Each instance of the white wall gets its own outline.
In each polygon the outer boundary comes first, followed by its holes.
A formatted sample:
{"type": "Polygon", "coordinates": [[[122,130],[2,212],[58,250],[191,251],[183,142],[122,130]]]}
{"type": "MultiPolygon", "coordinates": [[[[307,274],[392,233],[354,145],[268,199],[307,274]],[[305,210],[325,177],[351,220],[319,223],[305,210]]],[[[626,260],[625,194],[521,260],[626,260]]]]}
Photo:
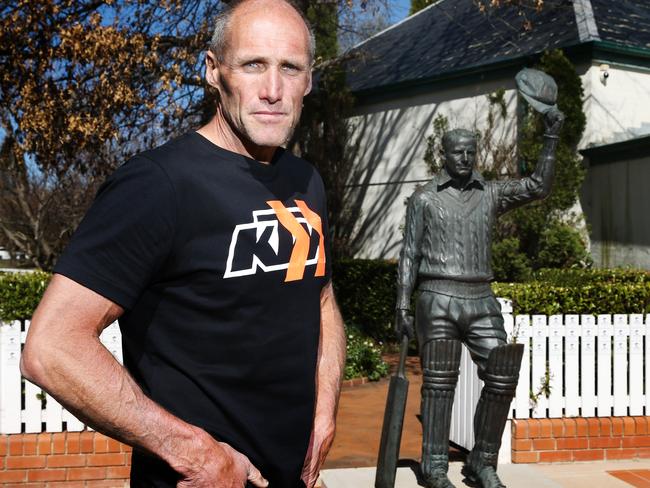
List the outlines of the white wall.
{"type": "Polygon", "coordinates": [[[582,76],[585,98],[584,109],[587,116],[587,124],[580,148],[622,141],[650,133],[650,71],[610,64],[608,70],[609,76],[604,84],[599,62],[594,62],[582,76]]]}

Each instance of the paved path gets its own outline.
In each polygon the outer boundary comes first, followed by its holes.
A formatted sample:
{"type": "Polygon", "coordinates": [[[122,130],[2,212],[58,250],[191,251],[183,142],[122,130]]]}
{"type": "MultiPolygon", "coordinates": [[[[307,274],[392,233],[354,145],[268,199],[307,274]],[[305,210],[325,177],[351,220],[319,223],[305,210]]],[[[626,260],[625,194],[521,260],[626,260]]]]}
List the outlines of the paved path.
{"type": "MultiPolygon", "coordinates": [[[[632,461],[619,461],[547,464],[518,464],[500,465],[499,474],[503,482],[510,488],[629,488],[633,487],[646,488],[650,487],[650,481],[642,476],[637,476],[628,483],[608,473],[608,471],[620,471],[633,476],[635,472],[647,474],[650,467],[650,460],[636,460],[632,461]]],[[[326,470],[321,473],[324,488],[374,488],[375,468],[341,469],[326,470]]],[[[420,488],[415,475],[411,468],[398,468],[395,488],[420,488]]],[[[450,480],[459,488],[468,486],[463,481],[463,476],[459,473],[463,463],[451,462],[449,474],[450,480]]]]}
{"type": "MultiPolygon", "coordinates": [[[[380,381],[352,387],[344,387],[341,394],[337,419],[337,431],[332,448],[325,463],[324,469],[362,467],[376,466],[389,380],[384,379],[380,381]]],[[[409,381],[409,391],[399,458],[406,460],[419,460],[421,447],[421,425],[418,419],[420,404],[420,390],[422,379],[417,357],[408,357],[406,370],[409,381]]],[[[453,460],[463,459],[458,451],[452,449],[449,456],[453,460]]],[[[396,354],[388,358],[389,363],[396,362],[396,354]]]]}
{"type": "MultiPolygon", "coordinates": [[[[381,381],[343,389],[337,419],[337,434],[321,475],[325,488],[374,488],[374,474],[389,380],[385,379],[381,381]]],[[[508,488],[631,488],[650,488],[650,460],[633,460],[629,461],[618,461],[536,465],[519,464],[501,465],[498,471],[508,488]],[[607,472],[618,471],[613,475],[607,472]]],[[[418,419],[420,396],[421,376],[417,357],[408,357],[407,376],[409,380],[409,393],[400,453],[400,465],[395,488],[418,488],[414,471],[419,461],[421,445],[421,426],[418,419]]],[[[452,449],[450,453],[450,479],[460,488],[465,487],[460,472],[464,455],[452,449]]]]}

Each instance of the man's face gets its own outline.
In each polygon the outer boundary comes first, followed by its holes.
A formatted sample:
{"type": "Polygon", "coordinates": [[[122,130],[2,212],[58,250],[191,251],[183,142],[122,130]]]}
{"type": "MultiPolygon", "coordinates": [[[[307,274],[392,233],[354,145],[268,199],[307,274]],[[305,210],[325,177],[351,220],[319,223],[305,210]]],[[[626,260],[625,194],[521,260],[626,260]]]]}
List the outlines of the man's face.
{"type": "Polygon", "coordinates": [[[476,138],[458,137],[452,139],[445,144],[445,166],[449,174],[452,178],[464,180],[468,178],[472,173],[476,159],[476,138]]]}
{"type": "Polygon", "coordinates": [[[311,90],[311,68],[309,56],[309,40],[307,28],[296,12],[285,3],[262,0],[242,5],[235,10],[226,33],[227,46],[221,63],[210,53],[212,61],[208,60],[208,81],[220,91],[222,115],[230,128],[244,145],[264,148],[281,146],[287,142],[299,120],[303,97],[311,90]]]}

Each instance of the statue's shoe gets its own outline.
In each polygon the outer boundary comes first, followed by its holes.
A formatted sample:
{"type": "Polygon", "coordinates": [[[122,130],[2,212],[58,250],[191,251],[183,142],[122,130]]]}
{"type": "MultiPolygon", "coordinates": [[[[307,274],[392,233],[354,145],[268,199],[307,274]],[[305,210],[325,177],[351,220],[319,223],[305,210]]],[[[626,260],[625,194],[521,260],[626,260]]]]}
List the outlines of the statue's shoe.
{"type": "Polygon", "coordinates": [[[473,486],[483,488],[506,488],[498,476],[494,467],[490,465],[484,466],[477,471],[475,471],[467,464],[465,464],[462,469],[462,473],[473,486]]]}
{"type": "Polygon", "coordinates": [[[435,472],[431,474],[424,475],[424,484],[426,488],[456,488],[455,486],[449,479],[446,472],[435,472]]]}

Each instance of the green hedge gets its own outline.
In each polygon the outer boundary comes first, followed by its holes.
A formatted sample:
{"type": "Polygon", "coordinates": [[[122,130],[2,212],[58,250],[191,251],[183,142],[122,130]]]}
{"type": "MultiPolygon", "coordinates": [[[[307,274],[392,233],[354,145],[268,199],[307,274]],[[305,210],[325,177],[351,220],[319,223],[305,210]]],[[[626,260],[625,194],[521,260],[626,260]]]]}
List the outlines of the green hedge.
{"type": "Polygon", "coordinates": [[[616,283],[604,282],[575,287],[558,286],[546,283],[494,284],[493,288],[497,296],[512,299],[514,314],[583,314],[650,313],[650,283],[616,283]]]}
{"type": "Polygon", "coordinates": [[[50,279],[50,274],[43,272],[35,272],[13,273],[0,272],[0,320],[7,321],[26,319],[30,319],[41,298],[50,279]]]}
{"type": "MultiPolygon", "coordinates": [[[[589,314],[626,313],[650,313],[650,273],[642,271],[618,269],[572,270],[542,270],[534,274],[535,281],[514,284],[502,283],[493,284],[496,295],[513,300],[515,314],[549,314],[566,313],[589,314]]],[[[377,260],[343,260],[333,265],[335,288],[339,304],[346,323],[356,325],[363,334],[381,342],[393,341],[392,324],[395,304],[396,262],[377,260]]],[[[28,273],[0,273],[0,320],[6,321],[30,318],[44,291],[50,277],[46,272],[28,273]]]]}
{"type": "Polygon", "coordinates": [[[626,313],[650,313],[650,273],[643,271],[628,269],[592,269],[588,270],[572,269],[565,270],[549,269],[536,272],[533,276],[534,281],[514,284],[494,283],[493,288],[497,296],[512,299],[516,314],[593,314],[626,313]]]}
{"type": "Polygon", "coordinates": [[[396,298],[395,286],[396,280],[396,262],[377,260],[346,259],[333,263],[333,282],[338,303],[346,324],[355,324],[362,332],[378,341],[385,342],[394,340],[393,323],[396,298]]]}
{"type": "MultiPolygon", "coordinates": [[[[583,270],[579,269],[559,270],[540,270],[533,275],[534,281],[523,283],[494,283],[493,288],[497,296],[513,300],[514,314],[600,314],[623,313],[650,313],[650,273],[643,271],[624,269],[607,269],[583,270]]],[[[396,293],[396,262],[376,260],[346,260],[335,263],[333,279],[338,301],[345,321],[359,326],[364,333],[379,341],[393,341],[392,325],[396,293]]]]}

